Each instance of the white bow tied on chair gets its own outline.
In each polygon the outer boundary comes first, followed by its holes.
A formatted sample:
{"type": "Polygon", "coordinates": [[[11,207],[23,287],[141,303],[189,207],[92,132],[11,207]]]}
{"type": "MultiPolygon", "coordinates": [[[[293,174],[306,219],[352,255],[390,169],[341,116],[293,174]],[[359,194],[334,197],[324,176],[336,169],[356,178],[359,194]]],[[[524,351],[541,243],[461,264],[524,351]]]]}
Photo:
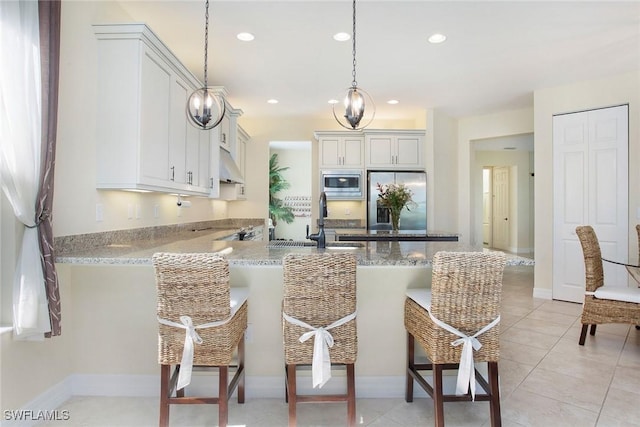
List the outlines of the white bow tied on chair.
{"type": "Polygon", "coordinates": [[[304,342],[314,336],[314,347],[312,361],[312,378],[313,388],[317,387],[321,388],[331,377],[331,366],[329,350],[334,344],[334,340],[332,335],[327,331],[342,325],[356,318],[356,311],[325,327],[316,328],[308,324],[283,313],[283,318],[288,322],[310,330],[300,336],[299,341],[304,342]]]}
{"type": "Polygon", "coordinates": [[[476,381],[475,380],[475,368],[473,350],[478,351],[482,346],[477,337],[497,325],[500,321],[500,315],[495,319],[477,332],[473,336],[468,336],[462,332],[438,319],[429,312],[428,313],[431,319],[435,324],[451,333],[461,337],[451,343],[454,346],[463,345],[458,372],[456,390],[456,395],[465,395],[469,389],[472,396],[472,400],[475,400],[476,381]]]}
{"type": "Polygon", "coordinates": [[[193,369],[194,349],[194,343],[201,345],[203,341],[196,331],[196,329],[203,329],[213,327],[221,326],[227,323],[233,317],[231,316],[225,320],[207,323],[199,325],[194,325],[190,316],[180,316],[181,323],[174,322],[164,319],[158,318],[159,323],[169,326],[185,329],[185,337],[177,385],[178,390],[183,388],[190,384],[193,369]]]}

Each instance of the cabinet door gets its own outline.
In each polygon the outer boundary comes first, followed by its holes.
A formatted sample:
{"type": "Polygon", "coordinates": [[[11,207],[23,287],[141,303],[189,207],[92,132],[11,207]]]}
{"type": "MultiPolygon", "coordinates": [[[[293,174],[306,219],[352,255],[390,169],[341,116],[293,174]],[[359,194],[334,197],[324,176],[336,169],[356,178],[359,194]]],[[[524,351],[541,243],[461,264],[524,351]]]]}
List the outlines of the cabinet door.
{"type": "Polygon", "coordinates": [[[211,155],[210,136],[211,131],[201,131],[199,133],[199,139],[198,162],[199,161],[197,178],[193,180],[198,182],[193,184],[201,187],[207,191],[211,187],[210,172],[211,171],[210,162],[211,155]]]}
{"type": "Polygon", "coordinates": [[[199,158],[200,152],[200,138],[202,133],[207,133],[205,131],[198,129],[188,123],[187,124],[186,150],[185,161],[186,166],[185,171],[186,176],[185,179],[186,184],[196,186],[200,186],[200,176],[199,172],[200,168],[200,162],[199,158]]]}
{"type": "Polygon", "coordinates": [[[395,154],[394,139],[392,136],[370,136],[368,139],[367,167],[394,167],[394,158],[395,154]]]}
{"type": "Polygon", "coordinates": [[[165,181],[170,178],[169,169],[169,148],[170,140],[169,136],[171,99],[169,87],[173,84],[169,67],[156,56],[153,52],[146,50],[142,56],[140,83],[141,87],[140,94],[140,122],[139,126],[141,142],[140,165],[140,178],[141,182],[150,181],[154,183],[158,180],[165,181]]]}
{"type": "Polygon", "coordinates": [[[246,191],[245,193],[246,185],[246,140],[239,135],[237,140],[237,144],[236,161],[241,172],[243,177],[245,180],[245,184],[237,184],[236,192],[239,199],[246,199],[246,191]]]}
{"type": "Polygon", "coordinates": [[[320,168],[326,168],[337,167],[341,166],[340,160],[341,156],[340,143],[340,138],[336,137],[329,138],[324,138],[320,139],[319,143],[320,155],[320,168]]]}
{"type": "Polygon", "coordinates": [[[364,139],[361,137],[344,137],[342,141],[342,166],[352,168],[364,168],[364,139]]]}
{"type": "Polygon", "coordinates": [[[396,151],[394,164],[397,166],[408,167],[417,167],[422,165],[421,144],[421,139],[416,136],[410,136],[404,137],[400,136],[396,138],[396,151]]]}
{"type": "Polygon", "coordinates": [[[180,79],[175,76],[172,81],[171,92],[171,114],[169,134],[170,135],[169,148],[169,179],[177,183],[187,183],[186,164],[186,149],[187,139],[190,137],[189,132],[191,127],[187,122],[185,110],[186,103],[191,89],[180,79]],[[183,109],[178,107],[183,105],[183,109]]]}
{"type": "Polygon", "coordinates": [[[231,127],[231,122],[227,112],[222,120],[218,127],[219,127],[220,147],[230,152],[231,150],[231,137],[230,133],[231,127]]]}

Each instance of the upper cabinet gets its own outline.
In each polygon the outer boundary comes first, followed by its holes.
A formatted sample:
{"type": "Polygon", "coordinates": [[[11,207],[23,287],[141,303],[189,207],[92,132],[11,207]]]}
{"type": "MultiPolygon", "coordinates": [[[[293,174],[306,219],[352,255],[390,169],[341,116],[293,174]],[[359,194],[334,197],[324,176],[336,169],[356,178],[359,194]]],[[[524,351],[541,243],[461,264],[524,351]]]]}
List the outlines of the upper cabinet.
{"type": "Polygon", "coordinates": [[[424,131],[365,131],[365,146],[366,160],[365,165],[367,169],[422,169],[424,165],[423,153],[424,137],[424,131]]]}
{"type": "Polygon", "coordinates": [[[246,200],[246,159],[247,145],[250,141],[250,137],[243,128],[238,125],[235,128],[235,138],[230,146],[231,151],[230,152],[232,157],[244,179],[244,183],[227,183],[221,182],[220,187],[220,198],[224,200],[246,200]]]}
{"type": "Polygon", "coordinates": [[[319,169],[349,169],[422,170],[424,166],[424,130],[372,130],[366,129],[362,131],[316,131],[315,136],[318,142],[319,169]]]}
{"type": "Polygon", "coordinates": [[[356,134],[340,132],[339,133],[331,132],[316,132],[316,137],[319,142],[319,156],[321,169],[339,168],[360,169],[364,168],[364,136],[356,134]]]}
{"type": "Polygon", "coordinates": [[[191,92],[200,86],[199,82],[177,59],[145,24],[102,24],[93,26],[97,38],[98,72],[96,80],[98,86],[96,107],[98,111],[97,134],[97,189],[134,189],[210,196],[213,179],[218,180],[218,164],[211,164],[212,131],[204,131],[189,125],[186,113],[186,102],[191,92]]]}

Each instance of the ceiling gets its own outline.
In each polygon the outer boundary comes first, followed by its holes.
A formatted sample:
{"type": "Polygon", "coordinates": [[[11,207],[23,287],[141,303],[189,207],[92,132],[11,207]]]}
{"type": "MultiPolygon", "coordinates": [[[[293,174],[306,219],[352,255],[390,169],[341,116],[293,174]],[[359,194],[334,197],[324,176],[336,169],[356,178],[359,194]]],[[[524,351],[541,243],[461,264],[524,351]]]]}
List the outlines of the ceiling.
{"type": "MultiPolygon", "coordinates": [[[[371,94],[376,104],[376,117],[388,119],[413,119],[424,116],[425,108],[435,108],[452,117],[478,115],[533,106],[533,90],[619,74],[640,68],[640,2],[592,1],[561,2],[557,1],[456,1],[360,0],[357,4],[357,84],[371,94]],[[429,44],[426,39],[435,32],[448,36],[443,44],[429,44]],[[397,105],[386,104],[389,99],[399,100],[397,105]]],[[[352,41],[338,42],[331,37],[338,32],[352,33],[352,5],[350,0],[323,1],[211,0],[209,38],[209,84],[224,86],[234,107],[242,109],[246,118],[297,116],[332,117],[328,99],[343,97],[352,80],[352,41]],[[241,43],[235,35],[242,31],[254,33],[255,41],[241,43]],[[278,105],[266,104],[270,98],[278,99],[278,105]]],[[[199,79],[203,79],[204,47],[204,1],[127,1],[118,1],[133,21],[146,23],[199,79]]]]}

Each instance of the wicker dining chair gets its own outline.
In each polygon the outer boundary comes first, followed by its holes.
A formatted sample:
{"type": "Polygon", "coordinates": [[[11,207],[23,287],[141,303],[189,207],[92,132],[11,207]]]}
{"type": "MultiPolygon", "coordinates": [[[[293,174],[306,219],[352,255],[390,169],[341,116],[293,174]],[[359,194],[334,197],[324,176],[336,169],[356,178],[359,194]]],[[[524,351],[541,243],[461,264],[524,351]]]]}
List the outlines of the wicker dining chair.
{"type": "Polygon", "coordinates": [[[218,404],[218,422],[221,427],[227,426],[228,417],[228,400],[237,387],[237,398],[239,403],[244,403],[244,334],[247,327],[247,289],[230,289],[228,261],[219,255],[210,253],[188,253],[184,254],[156,253],[152,259],[156,275],[157,297],[157,313],[159,324],[158,360],[161,367],[160,408],[159,425],[163,427],[169,425],[169,410],[171,404],[218,404]],[[218,396],[210,397],[185,396],[185,387],[190,383],[191,367],[203,368],[208,367],[217,368],[219,374],[218,383],[218,396]],[[228,380],[230,367],[236,369],[232,381],[228,380]],[[232,359],[237,348],[237,365],[232,359]],[[192,364],[188,359],[192,353],[192,364]],[[175,366],[172,375],[171,366],[175,366]]]}
{"type": "Polygon", "coordinates": [[[289,426],[296,426],[296,403],[301,402],[327,402],[346,401],[348,426],[355,426],[356,414],[355,379],[355,363],[357,356],[356,299],[356,258],[351,254],[288,254],[283,260],[284,295],[282,307],[283,321],[282,319],[285,362],[285,394],[289,410],[289,426]],[[297,394],[296,371],[297,366],[312,366],[312,382],[314,387],[323,385],[331,375],[330,371],[316,375],[317,366],[313,366],[315,340],[326,339],[329,333],[334,345],[328,349],[331,365],[345,365],[347,374],[347,394],[301,395],[297,394]],[[301,338],[305,333],[309,339],[301,342],[301,338]]]}
{"type": "Polygon", "coordinates": [[[405,301],[404,321],[407,332],[407,372],[405,401],[413,402],[414,380],[433,398],[435,426],[444,426],[444,402],[477,401],[489,401],[491,422],[493,427],[501,425],[499,385],[498,378],[499,344],[499,327],[503,272],[505,264],[505,254],[498,252],[485,253],[479,252],[438,252],[433,257],[431,290],[423,289],[409,289],[405,301]],[[455,394],[443,394],[443,370],[458,370],[458,384],[455,394]],[[416,339],[426,353],[430,363],[415,363],[415,343],[416,339]],[[488,381],[474,368],[474,362],[488,362],[488,381]],[[432,384],[428,383],[419,371],[432,371],[432,384]],[[476,381],[485,393],[475,393],[476,381]],[[463,337],[473,337],[465,339],[469,343],[464,343],[463,337]],[[460,359],[465,354],[471,358],[460,359]]]}
{"type": "Polygon", "coordinates": [[[606,286],[604,280],[603,262],[598,238],[593,228],[588,226],[577,226],[576,231],[579,238],[583,251],[585,267],[585,296],[581,318],[582,328],[579,340],[579,345],[584,345],[587,332],[590,324],[590,335],[595,336],[597,324],[618,323],[640,325],[640,289],[633,287],[606,286]]]}

